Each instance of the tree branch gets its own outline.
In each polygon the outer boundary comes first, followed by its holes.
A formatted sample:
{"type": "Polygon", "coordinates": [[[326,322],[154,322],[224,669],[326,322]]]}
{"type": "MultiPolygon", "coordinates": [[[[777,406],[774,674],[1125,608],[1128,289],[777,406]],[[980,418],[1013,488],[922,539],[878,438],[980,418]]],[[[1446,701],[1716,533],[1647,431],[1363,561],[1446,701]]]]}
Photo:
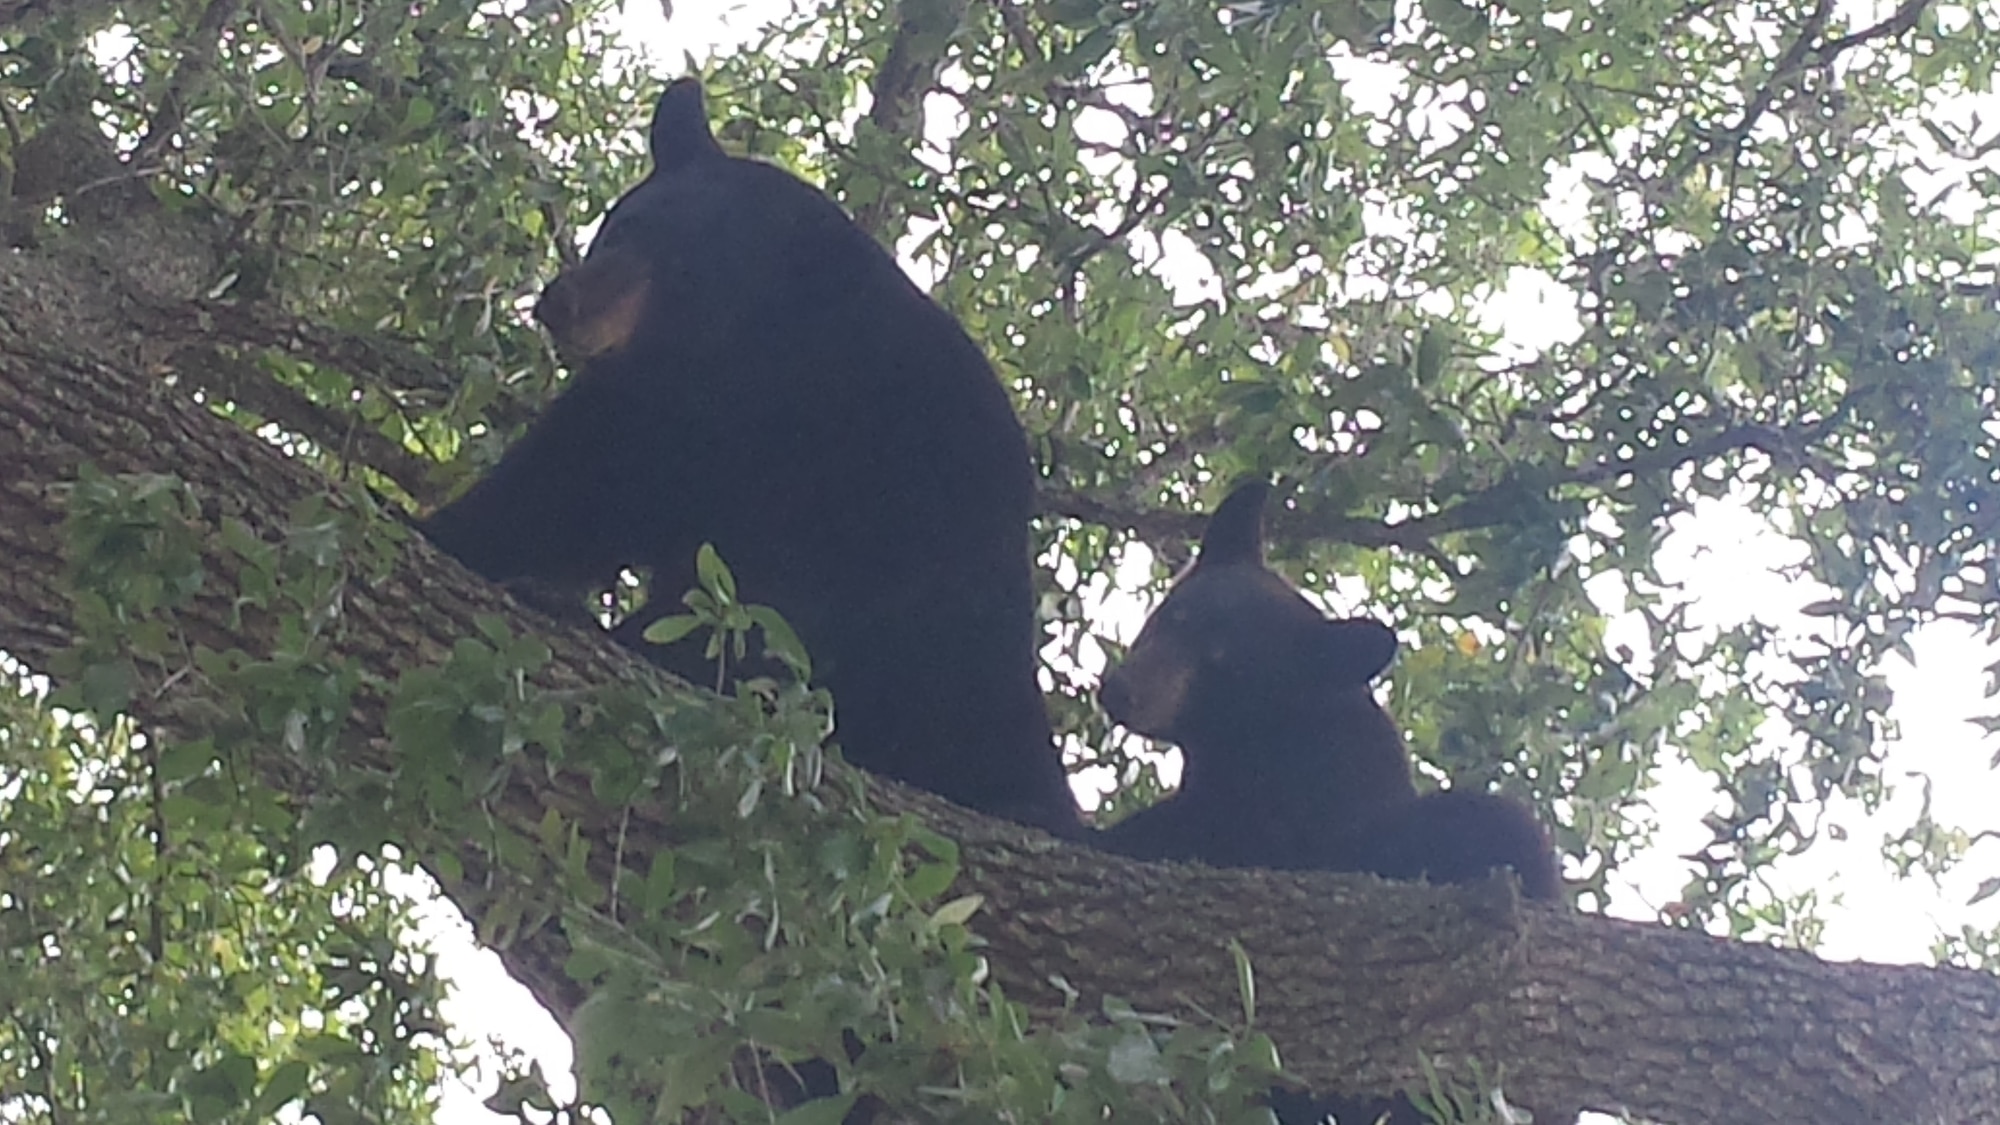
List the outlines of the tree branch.
{"type": "Polygon", "coordinates": [[[1722,147],[1733,151],[1739,148],[1772,105],[1782,85],[1787,82],[1807,64],[1815,42],[1823,32],[1833,12],[1833,0],[1817,0],[1815,8],[1808,16],[1805,25],[1780,57],[1746,107],[1738,122],[1726,133],[1722,147]]]}
{"type": "Polygon", "coordinates": [[[180,42],[180,60],[169,80],[155,113],[128,163],[131,168],[142,168],[152,163],[169,144],[184,123],[187,110],[207,81],[218,53],[223,32],[241,7],[241,0],[210,0],[197,23],[180,42]]]}
{"type": "Polygon", "coordinates": [[[1935,0],[1906,0],[1889,17],[1871,26],[1826,42],[1816,52],[1817,61],[1825,62],[1856,46],[1879,39],[1900,36],[1914,29],[1925,11],[1931,7],[1935,0]]]}
{"type": "MultiPolygon", "coordinates": [[[[889,783],[870,783],[870,801],[889,811],[912,811],[963,843],[962,890],[986,896],[976,925],[998,980],[1045,1017],[1063,1004],[1048,981],[1058,975],[1082,992],[1085,1012],[1104,994],[1191,1018],[1237,1008],[1229,940],[1249,950],[1260,980],[1259,1025],[1277,1040],[1297,1074],[1327,1086],[1380,1090],[1418,1080],[1417,1051],[1503,1067],[1509,1097],[1525,1104],[1619,1107],[1676,1125],[1759,1125],[1902,1120],[1964,1125],[2000,1119],[2000,979],[1964,970],[1826,964],[1808,955],[1521,904],[1506,881],[1441,890],[1344,876],[1238,872],[1137,864],[1058,843],[889,783]]],[[[0,646],[41,671],[54,667],[75,631],[65,584],[62,489],[87,463],[109,473],[175,472],[204,502],[274,537],[295,502],[326,487],[312,471],[134,368],[93,358],[102,352],[47,332],[50,276],[27,274],[0,260],[0,646]]],[[[345,654],[385,682],[436,657],[489,612],[548,638],[555,658],[537,682],[555,690],[656,673],[599,635],[526,617],[500,594],[417,541],[393,576],[344,595],[345,654]]],[[[593,854],[642,853],[668,836],[658,810],[604,810],[581,778],[564,772],[532,785],[521,770],[494,809],[513,829],[531,837],[543,809],[558,806],[593,837],[593,854]]],[[[262,652],[272,641],[240,621],[225,559],[215,559],[216,582],[178,617],[193,643],[262,652]]],[[[561,1016],[579,999],[561,970],[567,951],[559,925],[536,928],[500,952],[510,969],[561,1016]]],[[[198,736],[215,719],[194,676],[143,684],[144,720],[171,736],[198,736]]],[[[385,765],[381,699],[362,698],[349,725],[357,765],[385,765]]],[[[482,857],[466,852],[467,879],[447,884],[461,908],[480,916],[482,857]]]]}
{"type": "MultiPolygon", "coordinates": [[[[900,164],[908,165],[910,152],[921,139],[923,95],[933,87],[950,42],[964,16],[967,0],[900,0],[896,34],[869,82],[872,101],[869,120],[883,135],[894,140],[900,164]]],[[[865,229],[892,243],[901,232],[901,226],[890,227],[891,220],[907,221],[908,216],[892,214],[894,200],[886,194],[855,210],[854,220],[865,229]]]]}
{"type": "Polygon", "coordinates": [[[1723,147],[1734,149],[1742,144],[1756,124],[1770,109],[1781,88],[1794,77],[1809,67],[1827,64],[1849,49],[1878,39],[1902,35],[1913,29],[1934,0],[1907,0],[1884,20],[1855,32],[1820,42],[1835,9],[1832,0],[1819,0],[1798,34],[1768,74],[1736,125],[1725,135],[1723,147]]]}

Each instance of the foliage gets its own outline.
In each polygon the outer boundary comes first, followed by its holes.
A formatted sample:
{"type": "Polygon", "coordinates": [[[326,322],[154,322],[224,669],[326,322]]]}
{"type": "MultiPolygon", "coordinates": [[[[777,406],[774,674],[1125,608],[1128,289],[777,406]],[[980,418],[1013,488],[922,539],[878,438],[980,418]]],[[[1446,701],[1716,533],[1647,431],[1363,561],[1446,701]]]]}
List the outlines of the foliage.
{"type": "MultiPolygon", "coordinates": [[[[791,123],[848,204],[891,219],[952,308],[991,344],[1037,432],[1047,475],[1045,544],[1087,584],[1119,558],[1121,523],[1171,554],[1190,524],[1163,516],[1249,472],[1277,472],[1297,487],[1286,562],[1310,579],[1358,575],[1368,610],[1394,618],[1413,651],[1397,666],[1392,704],[1428,761],[1461,783],[1497,785],[1549,809],[1591,892],[1646,839],[1632,816],[1663,762],[1688,761],[1710,775],[1727,802],[1671,921],[1769,935],[1757,872],[1815,839],[1817,807],[1834,793],[1880,801],[1887,689],[1877,669],[1917,625],[1947,614],[1995,626],[1987,496],[1995,480],[1996,312],[1991,229],[1995,190],[1985,127],[1945,100],[1989,90],[2000,50],[1994,7],[1907,4],[1871,23],[1818,4],[1579,3],[1526,11],[1449,1],[1335,16],[1318,4],[1085,3],[964,6],[923,108],[932,128],[886,133],[882,80],[903,40],[883,33],[878,4],[833,3],[714,66],[724,101],[755,121],[791,123]],[[1676,519],[1715,498],[1746,505],[1803,548],[1793,577],[1826,589],[1814,635],[1785,644],[1758,622],[1702,629],[1658,568],[1657,547],[1676,519]],[[1604,643],[1608,610],[1641,615],[1648,641],[1625,654],[1604,643]],[[1507,289],[1542,293],[1540,310],[1496,300],[1507,289]],[[870,114],[850,113],[872,80],[870,114]]],[[[1102,728],[1070,707],[1084,746],[1106,746],[1102,728]]]]}
{"type": "Polygon", "coordinates": [[[15,685],[0,696],[8,733],[0,743],[0,885],[0,1009],[0,1101],[10,1122],[263,1123],[288,1104],[327,1123],[425,1121],[450,1057],[437,1005],[444,989],[426,952],[410,938],[407,900],[384,889],[382,866],[364,863],[328,870],[272,795],[216,759],[214,746],[153,744],[123,723],[101,729],[15,685]]]}
{"type": "MultiPolygon", "coordinates": [[[[79,614],[91,633],[50,697],[16,667],[0,700],[0,1008],[0,1115],[19,1122],[265,1122],[287,1105],[329,1124],[428,1120],[438,1080],[453,1063],[438,1006],[444,987],[412,929],[407,899],[384,886],[386,866],[370,853],[351,852],[335,863],[312,826],[251,768],[254,752],[278,731],[300,732],[297,709],[246,710],[211,739],[175,742],[139,733],[116,715],[134,686],[135,659],[179,652],[167,615],[203,584],[191,509],[172,481],[154,477],[122,485],[98,478],[77,486],[79,614]]],[[[234,670],[298,694],[317,685],[282,653],[269,663],[234,670]]],[[[255,605],[257,581],[246,574],[243,602],[255,605]]],[[[323,571],[323,557],[294,573],[323,571]]]]}
{"type": "MultiPolygon", "coordinates": [[[[833,0],[794,9],[746,51],[705,64],[723,139],[813,175],[910,258],[1001,365],[1038,443],[1049,654],[1087,667],[1116,643],[1085,611],[1136,544],[1181,558],[1196,504],[1244,472],[1280,472],[1299,498],[1278,529],[1283,565],[1337,605],[1394,619],[1408,641],[1390,701],[1435,773],[1524,795],[1549,815],[1591,901],[1646,838],[1638,804],[1665,763],[1693,764],[1727,797],[1696,877],[1666,916],[1681,925],[1810,942],[1812,915],[1756,883],[1775,856],[1812,846],[1822,801],[1883,796],[1884,660],[1921,624],[1951,614],[1995,629],[2000,577],[1991,557],[1996,344],[1990,137],[1945,99],[1986,92],[2000,60],[2000,15],[1987,3],[1848,13],[1820,0],[1602,0],[1525,10],[1454,0],[1389,3],[833,0]],[[1682,516],[1715,499],[1748,506],[1800,547],[1795,579],[1824,588],[1813,636],[1786,643],[1757,623],[1702,629],[1659,569],[1658,543],[1682,516]],[[1614,610],[1641,616],[1647,643],[1625,651],[1606,640],[1614,610]],[[1537,313],[1500,295],[1542,292],[1537,313]]],[[[951,844],[823,793],[816,763],[824,706],[795,684],[766,684],[727,706],[615,687],[564,697],[526,687],[545,650],[494,625],[396,684],[368,683],[327,655],[346,589],[386,563],[394,538],[323,505],[291,512],[287,539],[270,544],[161,481],[79,481],[75,579],[88,629],[58,709],[9,693],[0,794],[8,993],[0,1050],[8,1112],[84,1106],[149,1120],[234,1120],[300,1095],[327,1120],[420,1118],[438,1066],[430,981],[377,877],[386,846],[476,838],[497,866],[487,940],[555,914],[592,938],[575,968],[596,990],[579,1035],[596,1093],[614,1104],[633,1081],[738,1112],[734,1048],[754,1042],[784,1059],[846,1057],[825,1031],[845,1023],[881,1035],[851,1089],[944,1089],[966,1116],[1089,1113],[1134,1091],[1159,1116],[1233,1113],[1270,1063],[1252,1025],[1138,1037],[1138,1015],[1032,1033],[978,975],[976,912],[950,896],[951,844]],[[521,840],[483,814],[514,772],[548,759],[577,767],[611,811],[731,785],[736,812],[626,855],[591,855],[570,807],[521,840]],[[118,715],[143,661],[206,680],[235,707],[214,741],[173,745],[133,735],[118,715]],[[270,652],[210,651],[173,630],[176,600],[221,582],[274,639],[270,652]],[[347,710],[367,692],[390,698],[401,767],[358,763],[339,740],[347,710]],[[242,763],[275,747],[320,784],[314,807],[286,809],[242,763]],[[635,1061],[617,1043],[696,1030],[699,1046],[635,1061]],[[326,874],[306,863],[321,842],[343,860],[326,874]]],[[[158,201],[225,247],[204,286],[221,300],[272,306],[416,359],[364,371],[326,355],[252,354],[262,393],[210,396],[215,409],[275,436],[300,456],[398,499],[432,503],[480,468],[559,383],[558,365],[520,308],[640,166],[636,130],[654,88],[611,49],[603,0],[412,4],[173,1],[155,5],[86,3],[0,26],[14,241],[62,245],[95,184],[32,191],[60,137],[113,135],[158,201]]],[[[1138,777],[1065,666],[1051,700],[1082,757],[1138,777]]],[[[1942,869],[1970,845],[1924,818],[1898,844],[1905,868],[1942,869]]],[[[716,580],[673,627],[762,627],[716,580]]],[[[1986,966],[1994,936],[1964,933],[1941,951],[1986,966]]]]}
{"type": "MultiPolygon", "coordinates": [[[[329,650],[345,626],[342,591],[394,556],[368,547],[371,523],[316,500],[295,511],[284,543],[263,543],[239,526],[210,527],[194,498],[161,476],[116,480],[89,476],[71,498],[76,577],[92,638],[60,670],[79,688],[63,702],[116,710],[147,671],[201,677],[242,709],[222,722],[230,740],[166,745],[131,787],[145,858],[181,833],[243,847],[267,880],[266,831],[293,847],[327,844],[343,858],[332,883],[295,879],[324,906],[361,888],[380,898],[354,861],[393,852],[426,855],[447,882],[462,880],[468,838],[498,889],[479,916],[482,938],[503,946],[518,928],[559,916],[576,952],[568,971],[591,992],[572,1020],[585,1096],[621,1121],[679,1120],[683,1110],[714,1105],[732,1120],[765,1120],[772,1110],[755,1095],[772,1078],[742,1064],[746,1049],[778,1064],[834,1059],[849,1094],[796,1109],[787,1121],[831,1120],[860,1093],[927,1105],[931,1120],[1096,1121],[1113,1104],[1165,1121],[1265,1121],[1261,1098],[1279,1067],[1272,1042],[1246,1025],[1228,1034],[1112,1006],[1103,1019],[1038,1029],[988,981],[972,926],[981,900],[947,895],[958,871],[958,845],[908,817],[869,812],[852,777],[844,794],[823,780],[820,744],[832,728],[826,694],[797,682],[752,681],[731,699],[622,683],[566,695],[532,688],[549,649],[491,619],[436,666],[411,669],[394,685],[371,683],[329,650]],[[279,642],[270,660],[193,645],[172,612],[211,580],[188,548],[204,538],[224,542],[240,607],[270,613],[279,642]],[[497,812],[513,771],[575,770],[603,812],[547,808],[534,839],[511,832],[497,812]],[[394,763],[332,761],[349,706],[375,690],[386,692],[394,763]],[[249,750],[260,745],[259,770],[290,754],[291,767],[319,775],[307,808],[284,808],[252,781],[249,750]],[[632,847],[594,857],[579,818],[628,817],[632,847]],[[870,1046],[849,1061],[846,1034],[870,1046]]],[[[266,994],[258,978],[300,969],[276,957],[250,960],[203,1015],[222,1035],[244,1026],[254,1040],[184,1080],[190,1111],[228,1120],[241,1102],[266,1115],[320,1083],[305,1108],[346,1095],[327,1121],[368,1112],[349,1052],[327,1059],[331,1080],[255,1041],[261,1017],[294,1026],[319,992],[266,994]]],[[[395,991],[393,931],[339,986],[378,999],[358,1023],[387,1055],[387,1090],[420,1109],[434,1069],[424,1045],[437,983],[395,991]],[[376,991],[400,1002],[384,1015],[376,991]]],[[[293,917],[251,915],[242,938],[347,965],[352,933],[319,933],[293,917]]],[[[709,600],[689,599],[703,621],[729,633],[768,628],[768,609],[714,603],[734,582],[712,551],[704,568],[709,600]]],[[[519,1076],[490,1104],[513,1113],[556,1106],[545,1085],[519,1076]]],[[[69,940],[73,909],[12,948],[23,960],[69,940]]],[[[94,996],[106,975],[27,973],[36,986],[94,996]]],[[[59,778],[42,782],[44,803],[70,818],[96,816],[59,778]]],[[[172,1022],[152,1013],[117,1013],[110,1030],[160,1033],[172,1022]]],[[[199,880],[188,905],[213,910],[232,893],[199,880]]],[[[232,951],[218,939],[193,951],[232,965],[232,951]]],[[[75,1028],[41,1030],[39,1039],[66,1047],[75,1028]]],[[[36,826],[74,848],[74,825],[36,826]]],[[[171,1071],[141,1083],[142,1091],[174,1090],[171,1071]]],[[[133,935],[114,925],[112,943],[129,956],[133,935]]],[[[73,870],[67,859],[39,869],[53,881],[73,870]]],[[[23,1053],[29,1075],[49,1073],[41,1055],[23,1053]]],[[[773,643],[797,648],[782,627],[773,643]]]]}

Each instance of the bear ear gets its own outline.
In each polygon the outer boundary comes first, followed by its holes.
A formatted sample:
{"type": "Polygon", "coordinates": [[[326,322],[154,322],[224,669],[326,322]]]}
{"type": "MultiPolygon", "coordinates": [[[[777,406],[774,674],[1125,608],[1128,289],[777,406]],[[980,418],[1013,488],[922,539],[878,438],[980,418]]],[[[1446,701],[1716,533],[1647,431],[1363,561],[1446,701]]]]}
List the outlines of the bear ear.
{"type": "Polygon", "coordinates": [[[656,170],[669,171],[706,157],[723,155],[713,135],[706,112],[702,88],[697,79],[683,78],[670,83],[657,102],[650,132],[650,146],[656,170]]]}
{"type": "Polygon", "coordinates": [[[1270,489],[1268,481],[1253,479],[1237,485],[1210,516],[1200,547],[1197,565],[1246,563],[1257,565],[1263,564],[1263,508],[1270,489]]]}
{"type": "Polygon", "coordinates": [[[1387,668],[1397,652],[1397,638],[1393,630],[1374,620],[1365,618],[1327,619],[1319,630],[1318,653],[1321,674],[1340,684],[1365,684],[1387,668]]]}

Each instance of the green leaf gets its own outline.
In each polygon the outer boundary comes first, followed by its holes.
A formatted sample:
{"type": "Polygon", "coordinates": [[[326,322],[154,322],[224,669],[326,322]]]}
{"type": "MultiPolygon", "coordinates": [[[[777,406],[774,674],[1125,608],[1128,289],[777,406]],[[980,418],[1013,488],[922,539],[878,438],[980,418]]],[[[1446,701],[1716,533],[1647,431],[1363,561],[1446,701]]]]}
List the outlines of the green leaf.
{"type": "Polygon", "coordinates": [[[643,907],[649,915],[657,915],[663,912],[676,901],[676,867],[674,853],[669,850],[660,850],[653,855],[645,886],[643,907]]]}
{"type": "Polygon", "coordinates": [[[702,617],[689,614],[662,617],[648,624],[641,635],[649,643],[657,645],[669,645],[681,640],[703,624],[702,617]]]}
{"type": "Polygon", "coordinates": [[[942,905],[932,912],[930,921],[933,928],[948,926],[965,926],[984,903],[984,896],[976,894],[971,894],[956,898],[942,905]]]}
{"type": "Polygon", "coordinates": [[[136,677],[134,668],[128,661],[117,660],[90,665],[82,673],[80,688],[84,706],[98,716],[108,718],[124,712],[129,705],[136,677]]]}
{"type": "Polygon", "coordinates": [[[905,888],[912,897],[919,901],[927,901],[941,894],[951,886],[957,875],[956,864],[936,863],[920,864],[905,880],[905,888]]]}
{"type": "Polygon", "coordinates": [[[736,588],[733,576],[711,543],[703,543],[697,554],[697,575],[702,587],[724,605],[734,604],[736,600],[736,588]]]}
{"type": "Polygon", "coordinates": [[[1136,1028],[1117,1039],[1111,1046],[1107,1061],[1107,1073],[1116,1081],[1124,1085],[1159,1085],[1168,1081],[1171,1076],[1158,1048],[1148,1034],[1136,1028]]]}
{"type": "Polygon", "coordinates": [[[303,1061],[293,1060],[281,1064],[270,1075],[252,1108],[252,1116],[260,1118],[268,1118],[305,1093],[311,1071],[303,1061]]]}
{"type": "Polygon", "coordinates": [[[216,758],[214,745],[206,740],[192,740],[183,742],[170,742],[164,745],[159,756],[157,770],[160,782],[171,785],[191,779],[206,770],[216,758]]]}
{"type": "Polygon", "coordinates": [[[749,618],[763,630],[766,652],[777,657],[794,670],[801,680],[810,680],[811,664],[806,649],[790,626],[777,611],[762,605],[748,606],[749,618]]]}
{"type": "Polygon", "coordinates": [[[1249,956],[1238,940],[1233,937],[1227,942],[1235,972],[1240,1001],[1246,1025],[1254,1025],[1256,1021],[1256,994],[1254,974],[1249,956]]]}

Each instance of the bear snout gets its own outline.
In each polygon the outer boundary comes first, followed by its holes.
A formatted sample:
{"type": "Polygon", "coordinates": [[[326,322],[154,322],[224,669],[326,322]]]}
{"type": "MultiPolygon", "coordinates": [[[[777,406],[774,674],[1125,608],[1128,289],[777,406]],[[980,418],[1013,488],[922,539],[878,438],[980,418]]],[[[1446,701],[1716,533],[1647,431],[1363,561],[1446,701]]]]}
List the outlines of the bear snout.
{"type": "Polygon", "coordinates": [[[1114,669],[1103,677],[1098,692],[1099,705],[1114,722],[1125,724],[1133,702],[1131,689],[1125,677],[1120,675],[1121,669],[1114,669]]]}
{"type": "Polygon", "coordinates": [[[544,287],[533,308],[533,315],[555,339],[562,340],[571,335],[580,317],[574,290],[575,286],[568,275],[559,275],[544,287]]]}
{"type": "Polygon", "coordinates": [[[1175,661],[1150,658],[1144,653],[1136,653],[1123,664],[1106,672],[1100,684],[1098,695],[1100,705],[1111,719],[1134,733],[1150,738],[1173,740],[1183,710],[1192,678],[1192,668],[1175,661]]]}
{"type": "Polygon", "coordinates": [[[635,248],[622,246],[591,254],[579,265],[561,273],[545,287],[534,308],[534,316],[549,331],[563,357],[577,363],[626,348],[641,328],[649,312],[653,268],[635,248]]]}

